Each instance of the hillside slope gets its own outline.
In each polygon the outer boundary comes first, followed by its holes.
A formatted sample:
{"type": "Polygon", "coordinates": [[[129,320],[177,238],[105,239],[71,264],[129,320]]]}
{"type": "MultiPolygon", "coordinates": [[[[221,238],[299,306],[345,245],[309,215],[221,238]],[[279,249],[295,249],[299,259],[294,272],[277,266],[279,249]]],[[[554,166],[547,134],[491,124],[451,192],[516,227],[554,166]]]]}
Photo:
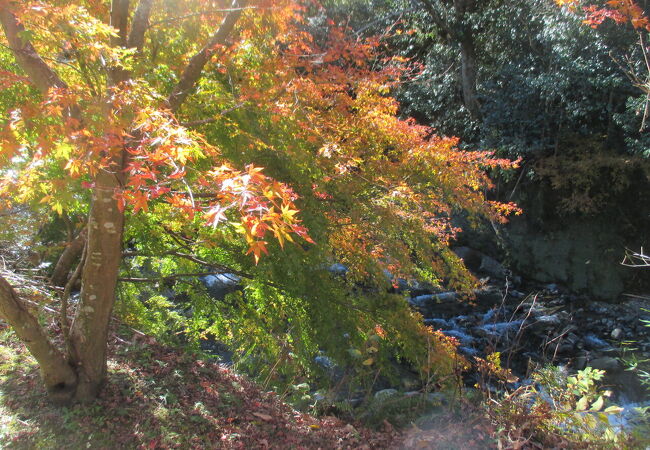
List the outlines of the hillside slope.
{"type": "Polygon", "coordinates": [[[247,378],[217,364],[199,360],[195,356],[176,349],[165,347],[146,337],[114,335],[112,339],[108,382],[98,401],[92,404],[58,408],[49,404],[39,379],[37,366],[22,344],[16,339],[9,328],[0,329],[0,448],[91,448],[95,449],[110,448],[296,448],[387,448],[397,444],[395,432],[379,433],[348,424],[332,417],[316,418],[292,409],[271,392],[264,392],[247,378]]]}

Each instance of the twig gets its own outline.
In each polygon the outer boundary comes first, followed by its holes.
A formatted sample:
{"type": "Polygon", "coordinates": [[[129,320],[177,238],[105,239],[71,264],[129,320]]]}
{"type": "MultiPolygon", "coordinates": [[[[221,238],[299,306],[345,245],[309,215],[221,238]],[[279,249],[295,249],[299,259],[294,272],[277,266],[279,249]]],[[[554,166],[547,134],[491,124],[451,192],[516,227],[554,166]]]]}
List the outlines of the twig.
{"type": "Polygon", "coordinates": [[[622,262],[621,261],[621,265],[629,267],[633,267],[637,268],[646,267],[646,268],[650,267],[650,256],[645,254],[644,253],[643,247],[641,247],[640,251],[636,252],[626,249],[626,253],[622,262]]]}
{"type": "Polygon", "coordinates": [[[516,190],[518,187],[525,172],[526,163],[525,162],[522,166],[520,175],[519,176],[512,190],[508,199],[510,201],[511,201],[514,195],[516,190]]]}

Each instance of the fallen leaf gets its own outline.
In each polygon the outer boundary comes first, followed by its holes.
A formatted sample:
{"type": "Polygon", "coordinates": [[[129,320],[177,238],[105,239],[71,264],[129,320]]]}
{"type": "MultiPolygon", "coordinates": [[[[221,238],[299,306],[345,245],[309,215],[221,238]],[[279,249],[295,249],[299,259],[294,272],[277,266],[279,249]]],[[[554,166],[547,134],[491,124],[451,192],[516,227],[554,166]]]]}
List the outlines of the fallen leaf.
{"type": "Polygon", "coordinates": [[[262,413],[254,412],[253,415],[265,421],[270,421],[273,419],[272,416],[262,413]]]}

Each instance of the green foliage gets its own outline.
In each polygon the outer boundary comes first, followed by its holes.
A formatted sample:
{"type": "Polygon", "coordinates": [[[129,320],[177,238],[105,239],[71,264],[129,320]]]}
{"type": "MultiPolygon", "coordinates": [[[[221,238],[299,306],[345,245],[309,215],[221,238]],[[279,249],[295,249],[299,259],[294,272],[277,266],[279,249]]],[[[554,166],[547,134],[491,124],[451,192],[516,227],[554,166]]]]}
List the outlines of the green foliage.
{"type": "MultiPolygon", "coordinates": [[[[477,2],[475,11],[465,15],[464,23],[471,31],[476,49],[478,70],[477,87],[482,116],[480,120],[472,120],[464,109],[460,87],[460,45],[446,31],[438,26],[423,8],[412,8],[410,3],[397,0],[377,0],[354,4],[345,3],[345,9],[334,1],[333,14],[348,17],[353,27],[366,34],[389,33],[388,50],[409,58],[422,69],[416,78],[395,92],[402,104],[401,113],[431,125],[444,134],[462,136],[464,143],[474,148],[495,148],[507,155],[538,155],[557,150],[557,144],[565,135],[598,136],[606,141],[608,146],[638,154],[647,153],[646,134],[639,131],[644,105],[643,100],[616,61],[625,61],[636,51],[637,37],[628,30],[612,25],[593,30],[583,24],[580,15],[570,13],[545,0],[488,1],[477,2]]],[[[454,22],[453,13],[444,19],[454,22]]]]}
{"type": "Polygon", "coordinates": [[[420,394],[408,396],[398,391],[395,395],[373,398],[367,403],[363,405],[363,412],[359,415],[359,419],[369,426],[377,428],[385,425],[385,421],[399,428],[403,428],[419,419],[423,421],[423,417],[434,417],[442,413],[444,409],[441,396],[429,394],[420,394]]]}

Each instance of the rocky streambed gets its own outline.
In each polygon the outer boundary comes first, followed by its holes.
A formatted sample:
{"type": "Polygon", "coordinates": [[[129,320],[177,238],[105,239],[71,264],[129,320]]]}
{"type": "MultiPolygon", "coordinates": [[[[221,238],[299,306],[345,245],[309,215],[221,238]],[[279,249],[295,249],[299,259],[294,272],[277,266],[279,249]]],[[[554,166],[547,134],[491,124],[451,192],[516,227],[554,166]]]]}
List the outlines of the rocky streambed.
{"type": "Polygon", "coordinates": [[[580,370],[588,366],[607,371],[606,383],[611,384],[620,397],[630,400],[644,399],[646,393],[634,372],[627,369],[624,359],[650,360],[650,297],[625,295],[611,302],[597,301],[587,296],[572,293],[556,284],[543,285],[526,283],[503,267],[499,262],[488,256],[467,247],[460,247],[455,250],[465,263],[483,281],[483,288],[476,290],[474,299],[464,299],[454,292],[428,292],[415,289],[408,302],[423,315],[425,323],[459,340],[459,350],[467,356],[482,356],[495,351],[501,352],[501,361],[520,378],[525,378],[533,366],[549,364],[565,366],[569,370],[580,370]]]}
{"type": "Polygon", "coordinates": [[[649,302],[631,297],[616,304],[596,301],[564,292],[556,284],[529,290],[525,293],[510,286],[490,284],[477,291],[475,300],[463,300],[453,291],[413,296],[408,301],[423,315],[425,323],[457,339],[461,353],[469,357],[476,356],[483,357],[492,352],[501,352],[502,363],[521,378],[525,378],[533,366],[549,364],[566,366],[570,370],[579,370],[589,366],[607,371],[607,383],[613,384],[616,392],[629,399],[641,399],[645,392],[633,371],[628,371],[621,358],[650,359],[650,330],[642,320],[650,320],[650,311],[643,310],[649,302]]]}

